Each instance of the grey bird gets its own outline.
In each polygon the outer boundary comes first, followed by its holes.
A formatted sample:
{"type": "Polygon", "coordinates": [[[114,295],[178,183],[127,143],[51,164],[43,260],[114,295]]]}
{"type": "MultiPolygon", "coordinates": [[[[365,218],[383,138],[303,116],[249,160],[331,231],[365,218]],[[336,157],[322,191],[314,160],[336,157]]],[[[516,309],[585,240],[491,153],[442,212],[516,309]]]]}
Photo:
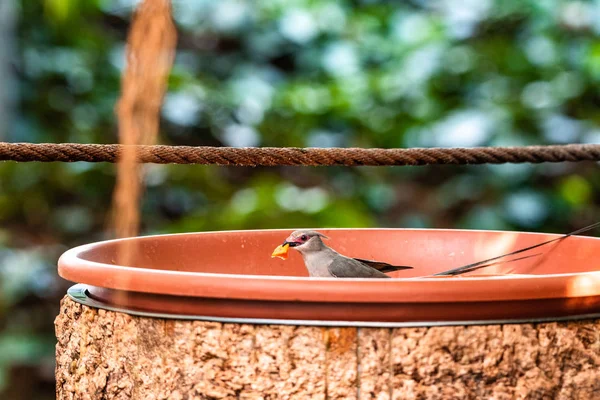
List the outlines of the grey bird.
{"type": "Polygon", "coordinates": [[[287,252],[289,248],[293,248],[301,254],[308,272],[311,277],[357,278],[391,278],[384,272],[389,272],[408,269],[412,269],[412,267],[404,266],[396,266],[383,262],[378,261],[347,257],[340,254],[326,245],[322,240],[323,238],[328,239],[328,237],[319,232],[312,230],[296,230],[285,240],[283,244],[277,247],[271,257],[279,257],[283,259],[287,259],[287,252]]]}

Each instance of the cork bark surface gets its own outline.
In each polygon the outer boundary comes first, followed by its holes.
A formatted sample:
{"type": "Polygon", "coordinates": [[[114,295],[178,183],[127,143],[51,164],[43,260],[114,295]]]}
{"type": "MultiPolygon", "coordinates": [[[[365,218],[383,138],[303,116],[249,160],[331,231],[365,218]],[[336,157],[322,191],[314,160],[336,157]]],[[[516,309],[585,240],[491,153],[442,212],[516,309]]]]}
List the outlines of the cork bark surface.
{"type": "Polygon", "coordinates": [[[61,311],[55,322],[57,339],[56,360],[57,399],[381,399],[600,399],[600,320],[554,323],[416,328],[333,328],[237,324],[145,318],[83,306],[65,297],[61,304],[61,311]]]}

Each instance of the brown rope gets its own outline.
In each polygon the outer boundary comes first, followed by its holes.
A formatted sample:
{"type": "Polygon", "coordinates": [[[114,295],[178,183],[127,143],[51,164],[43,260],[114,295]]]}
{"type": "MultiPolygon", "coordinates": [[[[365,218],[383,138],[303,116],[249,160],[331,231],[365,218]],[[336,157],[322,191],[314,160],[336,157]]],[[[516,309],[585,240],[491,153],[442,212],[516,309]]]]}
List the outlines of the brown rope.
{"type": "MultiPolygon", "coordinates": [[[[277,148],[271,147],[255,148],[168,146],[163,145],[135,146],[139,162],[162,164],[190,164],[236,166],[411,166],[439,164],[486,164],[596,161],[600,161],[600,144],[570,144],[565,145],[511,147],[443,148],[373,149],[351,148],[277,148]]],[[[65,143],[61,144],[0,143],[0,161],[37,162],[117,162],[125,146],[112,144],[105,145],[65,143]]]]}

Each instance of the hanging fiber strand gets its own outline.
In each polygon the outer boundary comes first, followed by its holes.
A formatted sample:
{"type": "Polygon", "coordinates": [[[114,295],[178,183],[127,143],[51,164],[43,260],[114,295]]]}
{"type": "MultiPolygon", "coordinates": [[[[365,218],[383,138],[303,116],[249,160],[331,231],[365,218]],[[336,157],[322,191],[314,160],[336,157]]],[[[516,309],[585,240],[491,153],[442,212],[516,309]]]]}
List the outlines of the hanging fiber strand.
{"type": "MultiPolygon", "coordinates": [[[[159,130],[160,109],[167,86],[167,80],[174,60],[177,34],[171,15],[171,0],[144,0],[136,10],[127,40],[126,65],[121,84],[122,92],[116,108],[119,130],[119,142],[125,146],[119,147],[118,170],[116,186],[113,197],[113,210],[112,223],[115,235],[120,238],[138,235],[140,221],[139,210],[143,179],[142,171],[139,165],[135,145],[151,145],[156,143],[159,130]]],[[[119,249],[119,262],[123,265],[129,265],[135,257],[135,249],[126,244],[119,249]]]]}

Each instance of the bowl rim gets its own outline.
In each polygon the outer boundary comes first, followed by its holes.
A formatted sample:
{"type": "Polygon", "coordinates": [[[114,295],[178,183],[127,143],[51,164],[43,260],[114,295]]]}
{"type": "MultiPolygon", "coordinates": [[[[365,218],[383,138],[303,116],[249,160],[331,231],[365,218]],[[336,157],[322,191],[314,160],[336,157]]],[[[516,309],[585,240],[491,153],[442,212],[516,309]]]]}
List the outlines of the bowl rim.
{"type": "MultiPolygon", "coordinates": [[[[366,303],[380,302],[397,303],[480,302],[514,300],[532,300],[600,296],[600,284],[589,285],[576,293],[571,293],[566,289],[582,279],[600,280],[600,271],[577,272],[554,274],[524,274],[485,276],[471,276],[446,278],[434,277],[412,277],[381,280],[358,278],[349,279],[233,274],[164,270],[114,265],[90,260],[83,257],[84,253],[101,246],[126,241],[152,240],[167,237],[198,236],[229,234],[246,234],[250,232],[288,232],[293,229],[253,229],[249,230],[228,230],[149,235],[107,240],[77,246],[64,252],[58,260],[58,271],[60,276],[73,282],[119,290],[168,295],[248,300],[320,302],[324,301],[366,303]]],[[[483,233],[508,233],[519,235],[544,236],[548,238],[565,236],[561,234],[496,230],[401,228],[322,228],[315,228],[322,231],[422,231],[483,233]]],[[[600,240],[595,237],[573,235],[570,240],[600,240]]]]}

